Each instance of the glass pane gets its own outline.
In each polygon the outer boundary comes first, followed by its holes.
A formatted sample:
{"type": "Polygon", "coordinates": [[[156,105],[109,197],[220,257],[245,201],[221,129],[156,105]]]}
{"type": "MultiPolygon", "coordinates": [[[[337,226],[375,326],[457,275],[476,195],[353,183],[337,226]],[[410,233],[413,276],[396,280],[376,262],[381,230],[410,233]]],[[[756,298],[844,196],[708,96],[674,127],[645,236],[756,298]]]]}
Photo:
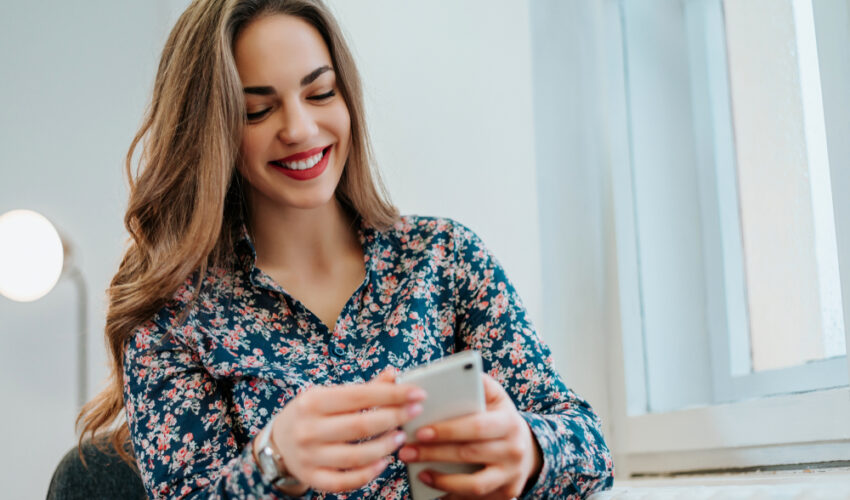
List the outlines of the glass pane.
{"type": "MultiPolygon", "coordinates": [[[[821,95],[820,67],[826,75],[837,64],[830,58],[847,53],[823,41],[830,30],[816,32],[824,44],[819,58],[811,0],[621,0],[624,70],[630,140],[631,202],[640,304],[641,352],[629,352],[626,356],[641,356],[644,386],[640,402],[650,412],[847,385],[848,376],[830,172],[827,137],[835,135],[833,121],[824,123],[824,98],[833,112],[834,92],[821,95]]],[[[816,2],[818,20],[829,14],[816,2]]]]}
{"type": "Polygon", "coordinates": [[[746,2],[726,0],[724,4],[741,222],[750,331],[750,351],[753,371],[783,368],[845,354],[845,344],[825,128],[811,0],[753,0],[746,2]]]}

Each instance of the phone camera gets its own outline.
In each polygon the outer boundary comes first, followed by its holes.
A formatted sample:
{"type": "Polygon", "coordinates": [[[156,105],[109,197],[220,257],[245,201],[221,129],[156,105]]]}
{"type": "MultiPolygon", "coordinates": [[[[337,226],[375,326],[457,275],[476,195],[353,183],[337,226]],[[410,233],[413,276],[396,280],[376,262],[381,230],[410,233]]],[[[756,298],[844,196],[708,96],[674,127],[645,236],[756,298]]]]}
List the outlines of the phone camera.
{"type": "Polygon", "coordinates": [[[464,365],[464,369],[466,370],[470,370],[473,369],[473,365],[472,363],[468,363],[464,365]]]}

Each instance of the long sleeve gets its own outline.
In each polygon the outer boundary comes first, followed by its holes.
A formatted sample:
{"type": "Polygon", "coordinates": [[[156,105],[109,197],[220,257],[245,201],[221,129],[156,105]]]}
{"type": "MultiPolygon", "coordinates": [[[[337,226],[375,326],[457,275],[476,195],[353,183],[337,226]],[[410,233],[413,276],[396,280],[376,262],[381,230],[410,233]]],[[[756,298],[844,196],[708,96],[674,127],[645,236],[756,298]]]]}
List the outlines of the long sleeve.
{"type": "Polygon", "coordinates": [[[150,498],[288,498],[263,480],[248,445],[240,451],[234,433],[232,420],[219,382],[206,371],[197,352],[185,344],[178,328],[166,328],[152,320],[136,330],[125,346],[124,361],[124,386],[125,408],[134,448],[142,478],[150,498]]]}
{"type": "Polygon", "coordinates": [[[536,483],[527,492],[526,498],[550,498],[567,499],[584,498],[594,492],[609,488],[613,483],[613,463],[600,429],[600,420],[588,404],[567,387],[553,366],[550,350],[539,337],[530,322],[526,311],[503,269],[477,236],[465,226],[456,223],[453,237],[454,247],[458,348],[480,350],[484,363],[484,369],[504,387],[530,426],[541,448],[544,462],[536,483]]]}

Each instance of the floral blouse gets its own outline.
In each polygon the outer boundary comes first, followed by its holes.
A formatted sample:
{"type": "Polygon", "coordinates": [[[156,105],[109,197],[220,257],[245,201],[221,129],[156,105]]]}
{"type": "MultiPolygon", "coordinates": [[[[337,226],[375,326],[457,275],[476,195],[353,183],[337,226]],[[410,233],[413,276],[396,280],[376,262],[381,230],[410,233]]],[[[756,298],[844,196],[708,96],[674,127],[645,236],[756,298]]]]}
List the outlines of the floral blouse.
{"type": "MultiPolygon", "coordinates": [[[[344,306],[333,330],[255,265],[256,253],[245,229],[235,248],[237,264],[233,269],[213,269],[203,283],[198,302],[192,302],[194,290],[190,279],[151,320],[137,327],[125,346],[123,372],[125,408],[137,463],[150,498],[288,498],[262,479],[249,442],[289,400],[310,386],[366,382],[391,365],[402,370],[466,349],[480,350],[486,372],[503,385],[530,426],[544,455],[542,470],[525,498],[574,499],[611,486],[613,479],[612,460],[601,433],[599,419],[588,404],[569,389],[553,367],[550,350],[537,335],[518,296],[499,263],[470,229],[450,219],[404,216],[388,231],[378,231],[361,222],[357,229],[364,252],[366,277],[344,306]],[[181,318],[181,310],[189,305],[188,317],[181,318]]],[[[340,494],[310,492],[315,499],[409,498],[406,465],[395,456],[382,474],[358,490],[340,494]]]]}

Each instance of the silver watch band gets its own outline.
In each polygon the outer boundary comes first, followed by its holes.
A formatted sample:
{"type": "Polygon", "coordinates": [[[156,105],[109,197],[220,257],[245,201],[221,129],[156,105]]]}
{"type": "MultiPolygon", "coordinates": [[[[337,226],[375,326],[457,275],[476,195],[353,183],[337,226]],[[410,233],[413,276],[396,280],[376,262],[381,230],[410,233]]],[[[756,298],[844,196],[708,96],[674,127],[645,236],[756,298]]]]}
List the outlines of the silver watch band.
{"type": "Polygon", "coordinates": [[[289,475],[282,467],[280,455],[274,449],[271,444],[271,439],[272,421],[263,429],[258,436],[256,444],[257,448],[256,452],[258,459],[258,465],[264,480],[272,483],[275,487],[282,488],[297,486],[301,483],[296,478],[289,475]]]}

